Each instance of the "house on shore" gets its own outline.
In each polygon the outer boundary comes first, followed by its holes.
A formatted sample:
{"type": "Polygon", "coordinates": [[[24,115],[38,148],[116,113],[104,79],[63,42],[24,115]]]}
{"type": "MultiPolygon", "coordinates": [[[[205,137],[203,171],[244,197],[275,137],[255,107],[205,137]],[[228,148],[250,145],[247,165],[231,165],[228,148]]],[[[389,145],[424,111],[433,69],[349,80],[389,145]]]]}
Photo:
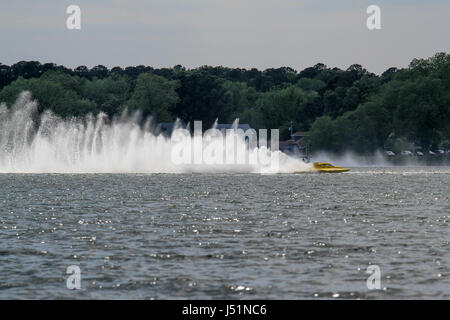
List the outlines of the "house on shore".
{"type": "Polygon", "coordinates": [[[298,131],[291,134],[291,139],[284,141],[280,141],[279,146],[280,151],[290,155],[293,155],[298,157],[307,158],[309,157],[308,144],[307,142],[308,134],[307,132],[298,131]]]}

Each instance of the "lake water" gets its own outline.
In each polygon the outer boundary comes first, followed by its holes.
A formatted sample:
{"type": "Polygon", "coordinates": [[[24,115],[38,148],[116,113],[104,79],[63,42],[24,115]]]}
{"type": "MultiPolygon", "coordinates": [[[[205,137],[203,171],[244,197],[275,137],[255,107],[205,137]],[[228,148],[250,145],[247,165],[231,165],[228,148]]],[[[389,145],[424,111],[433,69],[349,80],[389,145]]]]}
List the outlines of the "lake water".
{"type": "Polygon", "coordinates": [[[381,168],[356,168],[345,174],[319,174],[315,173],[270,175],[246,174],[0,174],[0,299],[184,299],[353,299],[360,298],[379,299],[450,299],[450,280],[449,275],[450,167],[385,167],[381,168]],[[75,264],[81,268],[81,290],[69,290],[66,286],[66,268],[75,264]],[[381,273],[381,290],[368,290],[366,283],[368,276],[367,267],[372,264],[379,265],[381,273]]]}

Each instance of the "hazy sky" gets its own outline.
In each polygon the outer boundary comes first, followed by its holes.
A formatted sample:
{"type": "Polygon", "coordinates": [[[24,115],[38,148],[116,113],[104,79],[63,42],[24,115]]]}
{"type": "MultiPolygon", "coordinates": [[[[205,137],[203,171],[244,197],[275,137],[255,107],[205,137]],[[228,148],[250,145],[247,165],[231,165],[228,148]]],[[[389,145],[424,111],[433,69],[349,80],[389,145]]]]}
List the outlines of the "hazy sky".
{"type": "Polygon", "coordinates": [[[83,65],[90,67],[99,64],[109,66],[149,65],[156,67],[171,67],[178,64],[191,68],[203,65],[221,65],[225,66],[263,69],[271,67],[289,66],[298,70],[321,62],[331,67],[347,68],[350,64],[359,63],[372,72],[380,73],[391,66],[404,67],[415,57],[427,58],[441,51],[450,52],[450,0],[267,0],[53,0],[30,1],[26,0],[0,0],[0,63],[12,64],[22,60],[38,60],[42,62],[52,62],[72,67],[83,65]],[[373,3],[381,7],[382,30],[369,31],[366,27],[366,8],[373,3]],[[66,9],[71,3],[81,7],[81,30],[67,30],[66,25],[66,9]]]}

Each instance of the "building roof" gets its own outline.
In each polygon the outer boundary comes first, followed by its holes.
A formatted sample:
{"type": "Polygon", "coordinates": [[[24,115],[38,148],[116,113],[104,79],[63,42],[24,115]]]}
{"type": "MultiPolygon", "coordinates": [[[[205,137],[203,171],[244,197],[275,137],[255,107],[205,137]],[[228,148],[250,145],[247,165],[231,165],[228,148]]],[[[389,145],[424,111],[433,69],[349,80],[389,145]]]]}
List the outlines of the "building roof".
{"type": "Polygon", "coordinates": [[[296,131],[298,132],[293,133],[292,136],[299,137],[304,137],[308,136],[308,132],[296,131]]]}

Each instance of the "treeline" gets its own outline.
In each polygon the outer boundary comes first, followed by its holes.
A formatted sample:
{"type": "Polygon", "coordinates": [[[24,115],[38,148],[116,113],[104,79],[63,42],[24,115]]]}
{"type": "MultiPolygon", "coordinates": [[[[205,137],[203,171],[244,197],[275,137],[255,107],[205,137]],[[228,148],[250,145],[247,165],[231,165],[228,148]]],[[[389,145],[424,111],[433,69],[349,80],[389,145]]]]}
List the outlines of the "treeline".
{"type": "Polygon", "coordinates": [[[379,149],[386,148],[396,151],[407,148],[412,143],[422,146],[423,150],[441,148],[450,149],[450,54],[439,53],[428,59],[414,59],[406,69],[390,68],[379,76],[369,72],[360,65],[355,64],[344,70],[319,64],[299,72],[287,67],[263,70],[204,66],[189,70],[179,65],[172,68],[156,68],[141,66],[109,69],[101,65],[89,69],[85,65],[72,69],[50,63],[42,64],[36,61],[22,61],[10,66],[0,64],[0,101],[12,106],[21,91],[29,90],[39,102],[39,110],[50,109],[63,117],[81,116],[90,113],[104,112],[111,117],[121,114],[125,110],[141,110],[144,116],[152,116],[160,122],[174,121],[177,117],[186,122],[202,119],[204,126],[211,126],[217,117],[221,123],[231,123],[236,117],[243,123],[248,123],[254,128],[280,128],[282,140],[289,138],[289,128],[292,120],[295,130],[309,131],[309,142],[313,150],[324,150],[338,153],[350,150],[366,154],[372,153],[379,149]]]}

